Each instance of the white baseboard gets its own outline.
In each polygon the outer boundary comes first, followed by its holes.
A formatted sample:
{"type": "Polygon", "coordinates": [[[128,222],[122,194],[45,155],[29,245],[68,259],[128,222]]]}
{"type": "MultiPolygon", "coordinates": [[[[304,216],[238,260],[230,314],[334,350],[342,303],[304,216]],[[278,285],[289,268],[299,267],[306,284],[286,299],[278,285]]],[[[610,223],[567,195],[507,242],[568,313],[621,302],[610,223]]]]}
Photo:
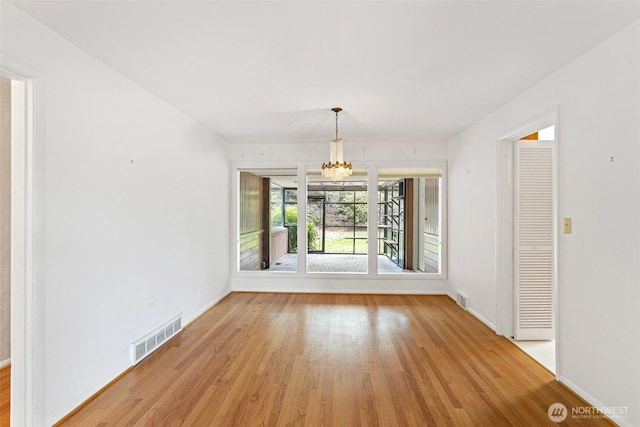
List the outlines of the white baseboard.
{"type": "Polygon", "coordinates": [[[186,323],[182,326],[185,327],[194,321],[202,315],[207,311],[218,303],[232,292],[233,291],[229,290],[227,292],[216,298],[211,302],[195,313],[192,317],[192,318],[185,322],[186,323]]]}
{"type": "Polygon", "coordinates": [[[470,313],[479,320],[487,326],[493,331],[495,331],[495,325],[471,308],[468,307],[467,310],[470,313]]]}
{"type": "MultiPolygon", "coordinates": [[[[467,311],[487,326],[493,331],[495,332],[496,329],[494,324],[480,314],[476,311],[469,307],[468,306],[466,311],[467,311]]],[[[453,301],[457,303],[456,296],[452,294],[448,293],[447,294],[453,301]]],[[[461,306],[460,309],[464,310],[461,306]]]]}
{"type": "Polygon", "coordinates": [[[281,289],[247,286],[233,288],[232,292],[270,293],[280,293],[301,294],[305,294],[309,293],[314,294],[348,294],[371,295],[449,295],[445,292],[441,291],[426,291],[402,289],[370,289],[366,290],[357,288],[347,288],[341,289],[333,288],[329,289],[325,288],[313,288],[291,289],[281,289]]]}
{"type": "Polygon", "coordinates": [[[10,358],[3,361],[0,361],[0,368],[3,368],[10,365],[11,364],[11,360],[10,358]]]}
{"type": "MultiPolygon", "coordinates": [[[[556,380],[564,385],[584,400],[590,405],[595,408],[603,408],[607,407],[590,394],[562,375],[558,375],[556,380]]],[[[624,418],[607,418],[613,423],[622,427],[634,427],[628,419],[624,418]]]]}

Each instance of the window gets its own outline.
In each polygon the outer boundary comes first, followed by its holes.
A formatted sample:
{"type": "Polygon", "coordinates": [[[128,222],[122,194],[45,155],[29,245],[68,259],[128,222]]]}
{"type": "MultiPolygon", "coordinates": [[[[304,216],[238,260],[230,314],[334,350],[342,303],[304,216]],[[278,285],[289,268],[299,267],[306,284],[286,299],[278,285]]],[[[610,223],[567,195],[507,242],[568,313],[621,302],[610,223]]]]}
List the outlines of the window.
{"type": "Polygon", "coordinates": [[[284,226],[288,231],[288,253],[294,254],[298,252],[297,235],[298,222],[297,224],[298,214],[297,189],[293,188],[286,188],[284,191],[284,201],[283,205],[284,211],[284,226]]]}
{"type": "Polygon", "coordinates": [[[378,272],[383,274],[408,272],[441,273],[441,235],[440,216],[441,206],[440,199],[441,173],[439,169],[380,169],[378,184],[378,272]]]}
{"type": "Polygon", "coordinates": [[[307,170],[306,189],[298,187],[298,169],[238,169],[238,235],[237,258],[238,271],[267,271],[309,273],[410,274],[422,273],[438,275],[445,271],[443,223],[443,163],[433,167],[382,167],[377,169],[377,180],[370,180],[368,169],[354,170],[354,176],[336,182],[323,178],[318,171],[307,170]],[[305,256],[307,270],[299,271],[298,254],[305,256]],[[300,247],[299,240],[306,239],[306,247],[300,247]],[[305,229],[299,236],[298,227],[304,225],[305,229]],[[304,220],[299,225],[299,215],[304,215],[304,220]],[[377,188],[368,188],[375,183],[377,188]]]}
{"type": "Polygon", "coordinates": [[[297,271],[297,222],[296,185],[297,173],[295,169],[263,169],[257,170],[247,169],[238,171],[238,249],[238,271],[259,271],[263,270],[280,271],[297,271]]]}
{"type": "Polygon", "coordinates": [[[271,186],[271,194],[270,198],[271,206],[271,228],[284,226],[283,217],[283,189],[279,185],[272,183],[271,186]]]}
{"type": "Polygon", "coordinates": [[[309,175],[307,181],[307,222],[309,245],[307,264],[307,271],[312,272],[353,273],[367,273],[368,269],[367,178],[366,170],[355,172],[352,178],[336,182],[327,180],[317,175],[309,175]]]}

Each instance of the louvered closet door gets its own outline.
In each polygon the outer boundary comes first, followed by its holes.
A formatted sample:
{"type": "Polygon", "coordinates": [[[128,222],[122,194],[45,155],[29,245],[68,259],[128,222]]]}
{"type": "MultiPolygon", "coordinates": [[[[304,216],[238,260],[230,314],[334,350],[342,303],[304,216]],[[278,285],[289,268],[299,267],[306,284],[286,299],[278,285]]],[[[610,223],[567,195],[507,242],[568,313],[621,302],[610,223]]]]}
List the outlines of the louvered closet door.
{"type": "Polygon", "coordinates": [[[553,297],[553,235],[554,231],[553,186],[553,141],[518,141],[516,145],[515,226],[515,338],[519,340],[543,340],[554,339],[553,297]]]}

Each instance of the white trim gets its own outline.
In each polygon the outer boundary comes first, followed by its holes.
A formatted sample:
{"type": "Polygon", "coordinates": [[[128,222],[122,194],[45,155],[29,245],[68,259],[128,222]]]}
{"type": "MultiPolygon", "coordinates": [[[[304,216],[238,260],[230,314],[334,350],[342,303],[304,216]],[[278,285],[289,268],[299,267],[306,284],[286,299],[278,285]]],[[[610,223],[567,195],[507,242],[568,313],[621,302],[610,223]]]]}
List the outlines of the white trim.
{"type": "Polygon", "coordinates": [[[11,365],[11,360],[9,357],[8,359],[1,361],[0,362],[0,369],[5,367],[11,365]]]}
{"type": "Polygon", "coordinates": [[[44,189],[44,98],[45,94],[43,73],[0,51],[1,72],[12,79],[12,103],[16,108],[12,117],[12,249],[11,352],[12,370],[11,393],[11,425],[29,426],[45,425],[45,366],[44,349],[45,345],[44,298],[45,286],[40,274],[43,268],[43,240],[44,218],[40,213],[44,206],[44,193],[38,189],[44,189]]]}
{"type": "MultiPolygon", "coordinates": [[[[568,388],[588,403],[593,407],[598,408],[604,408],[611,405],[606,405],[602,403],[597,399],[593,396],[567,378],[561,375],[557,375],[556,380],[568,388]]],[[[634,427],[627,419],[623,418],[606,418],[619,426],[630,427],[634,427]]]]}
{"type": "Polygon", "coordinates": [[[513,163],[514,153],[514,141],[499,141],[497,169],[498,174],[497,183],[496,240],[496,298],[497,302],[496,323],[496,334],[513,337],[513,318],[514,314],[513,297],[513,279],[514,275],[513,264],[513,247],[514,237],[513,233],[514,177],[513,163]]]}
{"type": "Polygon", "coordinates": [[[195,313],[190,319],[185,321],[182,326],[184,328],[191,324],[206,312],[210,309],[216,305],[223,299],[229,295],[233,291],[229,290],[227,292],[216,298],[195,313]]]}
{"type": "Polygon", "coordinates": [[[495,325],[479,313],[473,309],[468,307],[467,311],[479,320],[493,331],[495,331],[495,325]]]}
{"type": "Polygon", "coordinates": [[[231,283],[233,291],[293,292],[302,292],[341,293],[345,292],[368,293],[445,293],[448,287],[446,281],[428,281],[417,278],[415,274],[412,281],[384,280],[368,280],[364,274],[362,278],[355,275],[348,277],[333,277],[329,275],[323,278],[308,276],[303,278],[292,276],[286,277],[262,277],[258,279],[252,277],[232,278],[231,283]]]}
{"type": "MultiPolygon", "coordinates": [[[[476,318],[488,327],[493,331],[495,332],[495,325],[479,313],[468,306],[466,310],[465,310],[461,307],[457,306],[461,310],[466,311],[476,318]]],[[[456,296],[450,293],[446,293],[446,295],[450,297],[453,301],[457,303],[456,300],[456,296]]]]}
{"type": "Polygon", "coordinates": [[[415,192],[414,190],[418,214],[414,216],[414,226],[417,231],[417,235],[421,237],[414,241],[416,262],[418,270],[425,271],[425,242],[424,235],[426,212],[426,204],[425,200],[426,196],[425,183],[425,178],[417,178],[418,185],[415,186],[415,192]]]}
{"type": "Polygon", "coordinates": [[[298,186],[296,191],[297,197],[297,250],[298,272],[303,276],[307,274],[307,258],[308,238],[306,220],[307,222],[307,189],[308,185],[307,180],[307,173],[308,165],[299,165],[297,169],[297,174],[298,186]]]}
{"type": "MultiPolygon", "coordinates": [[[[534,118],[523,123],[521,123],[502,133],[498,138],[498,142],[513,142],[538,131],[544,129],[553,125],[557,125],[557,121],[560,108],[556,107],[543,113],[534,118]]],[[[557,127],[556,129],[556,140],[557,138],[557,127]]]]}
{"type": "MultiPolygon", "coordinates": [[[[378,204],[367,203],[367,216],[368,260],[368,276],[372,278],[377,277],[378,269],[378,210],[378,204]]],[[[378,194],[378,167],[377,163],[369,163],[367,190],[367,201],[376,200],[377,202],[378,194]]]]}
{"type": "Polygon", "coordinates": [[[449,296],[447,292],[443,291],[426,291],[418,290],[396,289],[387,289],[365,290],[357,288],[332,289],[320,288],[307,288],[291,290],[292,289],[265,289],[259,285],[255,287],[247,286],[239,287],[231,292],[273,293],[294,294],[347,294],[370,295],[428,295],[449,296]]]}
{"type": "Polygon", "coordinates": [[[448,165],[447,161],[443,161],[441,165],[441,174],[439,194],[440,216],[440,260],[440,273],[438,276],[443,280],[448,280],[448,260],[449,256],[448,251],[448,165]]]}
{"type": "MultiPolygon", "coordinates": [[[[414,273],[382,273],[348,272],[338,272],[334,273],[328,272],[310,272],[300,273],[292,271],[257,271],[239,271],[232,275],[232,278],[297,278],[301,279],[305,278],[314,279],[349,279],[379,281],[377,280],[410,281],[412,280],[429,281],[437,280],[442,281],[447,280],[440,275],[433,273],[424,273],[420,272],[414,273]]],[[[297,257],[301,259],[306,257],[297,257]]]]}

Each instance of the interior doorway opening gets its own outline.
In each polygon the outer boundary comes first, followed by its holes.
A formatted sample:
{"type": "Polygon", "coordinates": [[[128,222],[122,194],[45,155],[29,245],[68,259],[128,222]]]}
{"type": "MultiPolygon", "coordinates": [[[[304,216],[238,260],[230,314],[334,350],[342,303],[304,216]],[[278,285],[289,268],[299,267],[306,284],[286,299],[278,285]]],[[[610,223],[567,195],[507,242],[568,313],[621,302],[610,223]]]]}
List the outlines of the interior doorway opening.
{"type": "Polygon", "coordinates": [[[514,342],[523,350],[555,374],[555,343],[554,288],[555,284],[554,275],[555,242],[554,155],[555,125],[552,125],[524,137],[516,142],[514,168],[515,179],[514,188],[514,204],[515,210],[514,227],[514,293],[514,342]]]}
{"type": "Polygon", "coordinates": [[[44,163],[43,152],[36,150],[36,142],[40,143],[40,136],[43,135],[44,83],[41,72],[7,55],[3,55],[3,67],[0,71],[0,76],[9,79],[11,83],[10,101],[11,105],[10,122],[11,177],[10,224],[11,266],[10,275],[11,303],[10,328],[10,425],[40,425],[44,424],[44,314],[44,295],[35,280],[42,268],[42,233],[35,232],[44,228],[43,218],[35,216],[35,211],[43,206],[43,193],[36,193],[36,186],[42,188],[43,175],[36,173],[36,162],[40,169],[44,163]]]}
{"type": "Polygon", "coordinates": [[[557,108],[527,123],[508,132],[499,139],[497,217],[497,300],[496,333],[506,336],[523,350],[554,374],[556,370],[557,341],[555,335],[557,320],[555,302],[557,293],[556,284],[557,206],[555,150],[557,143],[557,108]],[[544,151],[535,149],[546,145],[551,148],[551,156],[545,156],[544,151]],[[536,187],[541,180],[545,183],[542,188],[531,189],[531,182],[536,187]],[[539,259],[544,260],[541,272],[538,263],[539,259]],[[538,198],[540,190],[544,194],[542,199],[538,198]],[[528,152],[524,156],[523,146],[528,152]]]}

